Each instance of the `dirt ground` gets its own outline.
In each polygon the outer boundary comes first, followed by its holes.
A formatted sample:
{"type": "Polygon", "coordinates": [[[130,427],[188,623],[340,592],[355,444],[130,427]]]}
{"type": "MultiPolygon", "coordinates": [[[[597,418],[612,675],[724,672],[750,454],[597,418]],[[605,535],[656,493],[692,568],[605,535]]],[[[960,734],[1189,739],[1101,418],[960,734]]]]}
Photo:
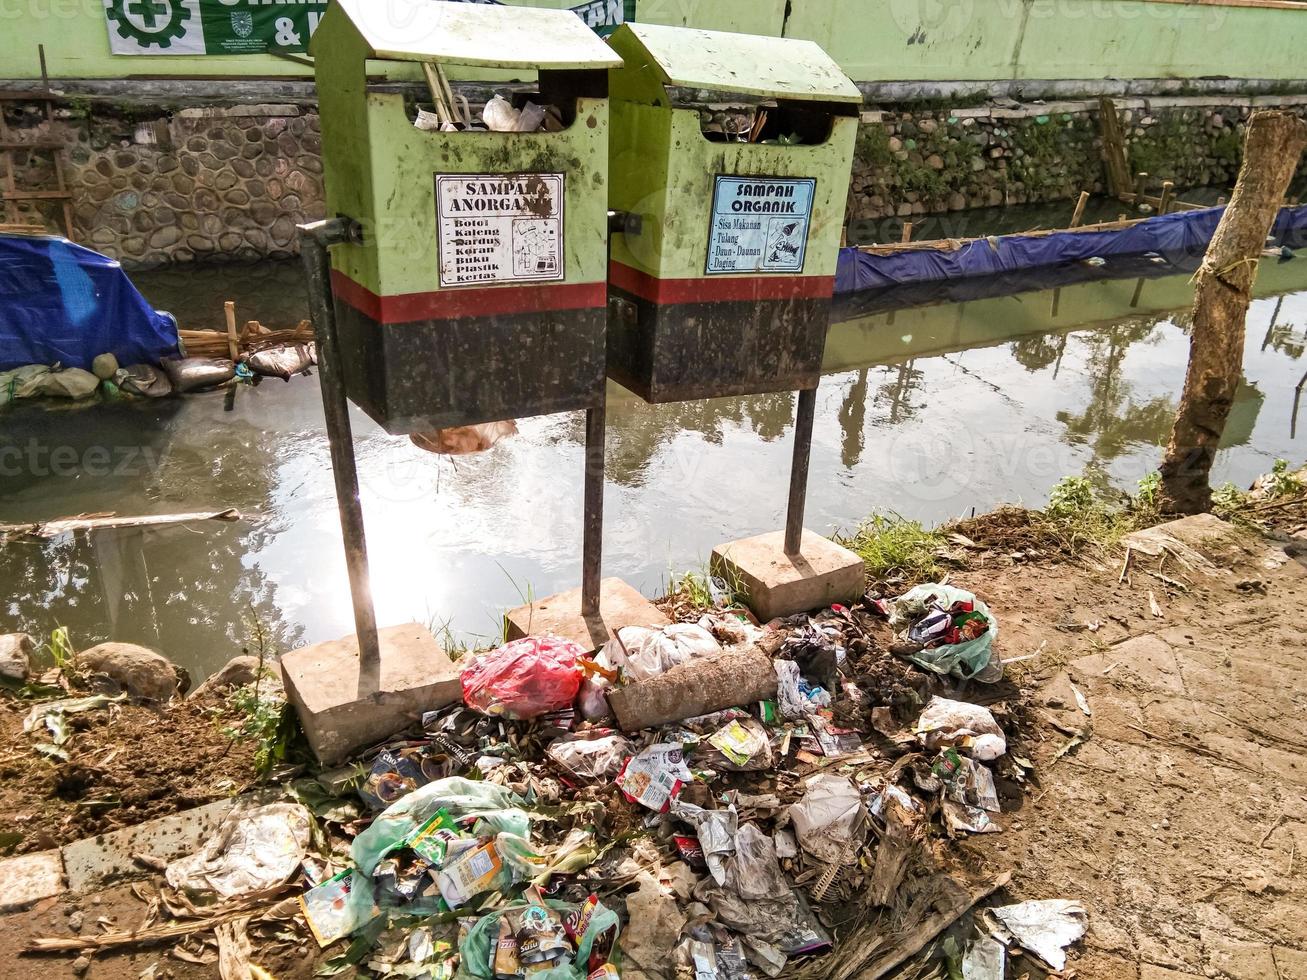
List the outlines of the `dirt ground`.
{"type": "Polygon", "coordinates": [[[11,851],[18,854],[47,849],[239,794],[255,780],[252,742],[234,741],[221,730],[233,723],[216,700],[183,700],[155,707],[127,704],[67,716],[72,735],[67,747],[71,762],[61,765],[32,751],[33,735],[23,733],[23,721],[33,704],[7,699],[0,700],[0,829],[23,835],[11,851]]]}
{"type": "Polygon", "coordinates": [[[1019,812],[1002,815],[1006,833],[971,838],[968,845],[1015,872],[1008,892],[1017,899],[1070,898],[1086,904],[1090,925],[1085,943],[1068,964],[1077,980],[1175,980],[1224,976],[1238,980],[1305,980],[1307,976],[1307,759],[1303,754],[1307,684],[1302,671],[1307,640],[1298,611],[1307,603],[1307,570],[1279,544],[1253,535],[1199,533],[1198,550],[1215,563],[1210,573],[1169,560],[1156,577],[1158,559],[1135,554],[1127,580],[1119,582],[1120,562],[1099,571],[1080,564],[1024,565],[996,553],[953,580],[985,597],[1001,623],[1000,646],[1006,660],[1037,654],[1009,668],[1035,690],[1039,741],[1012,747],[1036,762],[1038,783],[1019,812]],[[1065,673],[1087,699],[1092,716],[1086,719],[1068,692],[1065,673]]]}
{"type": "MultiPolygon", "coordinates": [[[[1030,560],[1031,541],[1019,553],[998,535],[949,578],[986,599],[1000,622],[999,646],[1012,677],[1031,693],[1022,709],[1023,733],[1008,750],[1035,763],[1033,782],[1021,793],[1002,786],[1004,833],[973,836],[954,845],[962,862],[1014,873],[1004,899],[1061,898],[1081,900],[1089,911],[1089,934],[1072,952],[1064,976],[1078,980],[1307,980],[1307,761],[1302,752],[1307,689],[1301,668],[1307,649],[1300,608],[1307,608],[1307,574],[1294,539],[1275,540],[1210,522],[1184,537],[1178,550],[1154,558],[1135,551],[1123,578],[1120,552],[1098,562],[1030,560]],[[1091,715],[1078,708],[1072,684],[1083,694],[1091,715]]],[[[43,976],[71,976],[72,957],[16,958],[29,937],[95,930],[101,916],[120,928],[139,922],[147,907],[125,884],[96,896],[55,899],[0,921],[0,976],[36,969],[43,976]]],[[[86,976],[108,978],[216,976],[217,966],[186,963],[164,946],[96,957],[86,976]]],[[[218,780],[237,778],[213,738],[204,735],[194,752],[193,780],[171,791],[200,803],[218,780]]],[[[31,776],[18,796],[4,777],[0,812],[54,813],[63,822],[71,819],[31,776]]],[[[310,976],[320,955],[300,937],[290,936],[268,968],[279,978],[310,976]]],[[[91,761],[98,749],[91,729],[75,736],[91,761]]],[[[0,713],[7,745],[12,719],[0,713]]],[[[125,797],[136,783],[112,784],[125,797]]],[[[1019,958],[1009,976],[1023,975],[1019,958]]]]}

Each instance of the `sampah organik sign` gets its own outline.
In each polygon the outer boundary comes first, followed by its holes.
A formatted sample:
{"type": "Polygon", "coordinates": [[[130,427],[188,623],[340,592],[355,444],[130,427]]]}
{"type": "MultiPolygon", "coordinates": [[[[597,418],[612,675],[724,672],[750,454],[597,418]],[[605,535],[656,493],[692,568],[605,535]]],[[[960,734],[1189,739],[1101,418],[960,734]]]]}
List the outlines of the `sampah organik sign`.
{"type": "MultiPolygon", "coordinates": [[[[103,0],[111,51],[118,55],[220,55],[306,52],[310,37],[327,7],[327,0],[103,0]]],[[[633,19],[635,0],[591,0],[571,9],[598,34],[606,35],[623,22],[633,19]]],[[[465,0],[465,2],[495,2],[491,0],[465,0]]]]}

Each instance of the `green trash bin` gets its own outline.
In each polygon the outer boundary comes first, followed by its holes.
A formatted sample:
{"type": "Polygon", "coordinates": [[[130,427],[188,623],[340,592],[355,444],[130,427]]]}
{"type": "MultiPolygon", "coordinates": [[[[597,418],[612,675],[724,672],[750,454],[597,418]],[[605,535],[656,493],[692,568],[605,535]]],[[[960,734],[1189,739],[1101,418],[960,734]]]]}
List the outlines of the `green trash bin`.
{"type": "Polygon", "coordinates": [[[610,206],[630,216],[611,244],[608,375],[653,403],[814,387],[818,384],[861,101],[859,90],[819,46],[809,41],[631,23],[619,27],[609,42],[625,63],[611,71],[610,206]],[[679,90],[721,101],[735,95],[756,100],[757,140],[715,139],[702,131],[699,110],[678,103],[679,90]]]}
{"type": "Polygon", "coordinates": [[[622,60],[570,10],[416,0],[333,0],[313,37],[328,215],[345,215],[362,225],[362,240],[333,247],[331,281],[336,310],[343,382],[348,397],[391,433],[401,433],[595,407],[602,403],[604,380],[609,109],[607,71],[622,60]],[[539,90],[531,101],[559,107],[563,129],[549,132],[426,131],[415,127],[395,86],[373,85],[365,71],[371,59],[538,72],[539,90]]]}

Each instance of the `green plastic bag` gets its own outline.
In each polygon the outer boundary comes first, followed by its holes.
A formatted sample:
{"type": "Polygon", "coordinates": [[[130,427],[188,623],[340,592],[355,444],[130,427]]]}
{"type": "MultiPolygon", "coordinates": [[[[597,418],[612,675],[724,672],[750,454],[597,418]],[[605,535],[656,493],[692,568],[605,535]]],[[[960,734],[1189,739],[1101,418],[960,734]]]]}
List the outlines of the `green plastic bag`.
{"type": "Polygon", "coordinates": [[[974,603],[974,611],[981,613],[989,624],[989,629],[976,639],[921,650],[907,658],[924,669],[943,675],[952,674],[962,680],[978,679],[982,682],[992,683],[1002,678],[1002,667],[992,647],[998,632],[998,623],[986,604],[968,591],[941,584],[923,584],[915,587],[891,602],[890,626],[898,633],[907,630],[908,611],[930,601],[933,596],[939,600],[939,605],[946,609],[958,601],[974,603]]]}
{"type": "MultiPolygon", "coordinates": [[[[507,912],[527,907],[529,903],[519,902],[483,916],[469,930],[460,947],[460,966],[454,980],[490,980],[494,976],[491,966],[491,952],[497,942],[500,917],[507,912]]],[[[617,933],[620,928],[620,920],[615,912],[598,903],[595,907],[589,923],[578,944],[577,952],[573,961],[532,975],[532,980],[584,980],[586,973],[585,967],[595,940],[608,929],[614,929],[613,950],[617,949],[617,933]]],[[[545,904],[565,915],[578,909],[575,904],[546,900],[545,904]]]]}
{"type": "Polygon", "coordinates": [[[356,837],[351,847],[351,855],[355,864],[364,875],[370,877],[382,856],[405,839],[443,808],[457,821],[475,817],[501,832],[527,838],[530,832],[530,816],[519,807],[523,801],[504,787],[481,781],[468,780],[461,777],[448,777],[427,784],[397,801],[380,814],[371,825],[356,837]]]}

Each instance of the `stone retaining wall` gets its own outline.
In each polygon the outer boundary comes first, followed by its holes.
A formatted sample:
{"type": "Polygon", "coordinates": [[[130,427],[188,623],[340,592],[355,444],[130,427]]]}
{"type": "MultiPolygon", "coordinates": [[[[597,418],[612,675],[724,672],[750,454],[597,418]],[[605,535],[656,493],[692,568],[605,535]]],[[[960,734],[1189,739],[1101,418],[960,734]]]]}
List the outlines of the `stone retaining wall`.
{"type": "MultiPolygon", "coordinates": [[[[1098,102],[1066,102],[1041,105],[867,111],[862,113],[850,191],[849,220],[905,217],[975,207],[1056,201],[1075,198],[1084,189],[1098,194],[1105,190],[1098,102]]],[[[1244,127],[1251,112],[1261,106],[1280,105],[1307,116],[1307,99],[1296,95],[1234,100],[1221,105],[1202,104],[1196,99],[1125,100],[1117,102],[1131,173],[1149,173],[1149,187],[1155,191],[1164,179],[1173,180],[1177,189],[1213,185],[1231,188],[1238,173],[1244,127]]],[[[1307,174],[1306,160],[1298,176],[1307,174]]]]}
{"type": "MultiPolygon", "coordinates": [[[[295,224],[320,218],[324,212],[318,114],[292,105],[183,109],[174,114],[142,119],[142,109],[114,112],[64,107],[54,123],[43,122],[18,129],[23,139],[58,138],[66,143],[67,180],[73,196],[76,239],[137,268],[172,262],[218,259],[244,260],[290,256],[296,253],[295,224]]],[[[52,178],[44,155],[30,154],[23,174],[22,183],[32,185],[52,178]]]]}
{"type": "MultiPolygon", "coordinates": [[[[311,107],[291,105],[241,105],[228,108],[189,108],[170,114],[137,106],[112,108],[63,105],[54,124],[45,122],[36,106],[10,106],[8,119],[18,139],[58,138],[66,143],[77,239],[123,261],[128,268],[197,260],[287,257],[296,252],[294,225],[324,214],[318,117],[311,107]]],[[[977,207],[1074,199],[1081,190],[1104,191],[1097,101],[1020,105],[1007,101],[1002,104],[937,108],[916,104],[863,111],[849,195],[848,220],[899,218],[977,207]]],[[[1307,115],[1307,96],[1279,95],[1244,98],[1176,97],[1118,100],[1132,171],[1153,174],[1153,188],[1165,177],[1181,188],[1208,185],[1231,186],[1237,173],[1243,128],[1255,107],[1282,105],[1307,115]]],[[[733,131],[748,114],[738,107],[704,106],[704,122],[733,131]]],[[[22,181],[29,183],[50,176],[40,155],[29,156],[22,181]]]]}

